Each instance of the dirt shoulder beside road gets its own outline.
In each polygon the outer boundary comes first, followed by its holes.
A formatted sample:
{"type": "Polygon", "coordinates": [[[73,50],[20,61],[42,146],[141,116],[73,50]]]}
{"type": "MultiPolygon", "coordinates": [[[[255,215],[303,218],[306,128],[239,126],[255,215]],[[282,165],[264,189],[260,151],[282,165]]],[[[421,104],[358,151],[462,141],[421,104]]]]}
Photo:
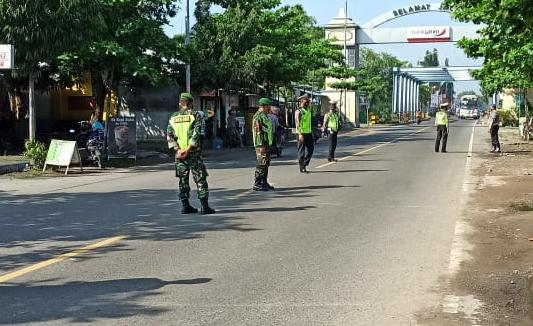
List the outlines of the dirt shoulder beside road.
{"type": "Polygon", "coordinates": [[[503,130],[501,138],[505,152],[501,155],[481,154],[483,161],[472,173],[477,185],[465,209],[465,221],[473,228],[465,238],[471,246],[467,253],[469,258],[461,264],[460,271],[445,282],[443,291],[445,295],[442,306],[437,312],[425,314],[419,321],[421,325],[507,325],[518,326],[533,325],[533,161],[533,143],[528,144],[521,142],[514,132],[503,130]]]}

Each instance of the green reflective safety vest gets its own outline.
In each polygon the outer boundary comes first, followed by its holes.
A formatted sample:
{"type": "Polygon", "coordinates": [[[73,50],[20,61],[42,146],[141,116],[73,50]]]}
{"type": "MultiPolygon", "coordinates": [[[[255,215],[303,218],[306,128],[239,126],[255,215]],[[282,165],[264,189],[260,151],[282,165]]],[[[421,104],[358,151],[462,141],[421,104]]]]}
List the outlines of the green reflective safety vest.
{"type": "Polygon", "coordinates": [[[170,118],[170,123],[174,131],[174,134],[177,139],[178,144],[181,149],[185,149],[189,146],[190,136],[190,131],[195,119],[194,115],[177,115],[170,118]]]}
{"type": "Polygon", "coordinates": [[[273,127],[272,123],[265,113],[261,112],[257,112],[253,118],[253,137],[254,147],[272,146],[274,137],[273,132],[273,127]],[[259,124],[260,130],[256,132],[255,128],[256,124],[259,124]],[[266,130],[262,129],[266,127],[266,130]]]}
{"type": "Polygon", "coordinates": [[[337,132],[339,128],[339,118],[338,113],[330,113],[329,117],[328,118],[328,125],[327,127],[332,130],[330,131],[337,132]]]}
{"type": "Polygon", "coordinates": [[[443,111],[440,111],[436,113],[436,124],[439,125],[447,125],[448,123],[448,119],[447,112],[443,111]]]}
{"type": "Polygon", "coordinates": [[[309,109],[301,108],[300,110],[301,114],[299,122],[298,131],[299,133],[304,134],[309,134],[312,132],[311,121],[311,112],[309,109]]]}

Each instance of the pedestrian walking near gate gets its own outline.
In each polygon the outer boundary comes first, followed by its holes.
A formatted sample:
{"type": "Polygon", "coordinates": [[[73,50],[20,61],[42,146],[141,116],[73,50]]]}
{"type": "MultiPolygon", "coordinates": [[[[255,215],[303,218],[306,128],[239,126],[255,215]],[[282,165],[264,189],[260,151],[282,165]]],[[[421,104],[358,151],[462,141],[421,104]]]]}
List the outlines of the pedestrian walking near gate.
{"type": "Polygon", "coordinates": [[[435,124],[437,128],[437,137],[435,145],[435,152],[439,152],[439,147],[441,147],[441,152],[447,152],[446,148],[449,128],[448,113],[447,111],[448,107],[448,103],[442,103],[440,106],[440,111],[436,113],[435,124]],[[441,144],[441,139],[442,141],[442,147],[441,144]]]}
{"type": "Polygon", "coordinates": [[[257,160],[253,190],[258,191],[265,191],[274,190],[274,187],[268,183],[268,175],[271,157],[271,149],[273,142],[273,129],[271,120],[269,119],[267,115],[270,111],[270,107],[272,103],[268,98],[261,98],[259,101],[259,109],[254,115],[252,124],[253,128],[253,140],[256,151],[256,156],[257,160]]]}
{"type": "Polygon", "coordinates": [[[312,113],[310,107],[310,102],[309,95],[306,94],[298,98],[299,108],[295,113],[295,123],[297,132],[299,167],[301,173],[307,173],[307,167],[311,160],[314,150],[314,141],[312,131],[312,113]]]}
{"type": "Polygon", "coordinates": [[[322,130],[324,134],[327,132],[330,142],[329,147],[329,151],[328,162],[336,162],[335,157],[335,152],[337,145],[337,137],[343,123],[342,118],[338,111],[336,102],[332,102],[330,106],[330,111],[324,115],[324,121],[322,130]]]}
{"type": "Polygon", "coordinates": [[[202,136],[204,124],[204,116],[200,112],[193,109],[193,96],[189,93],[182,93],[180,97],[179,110],[170,117],[167,129],[167,138],[169,149],[175,149],[176,175],[179,179],[179,197],[182,203],[181,214],[187,214],[198,213],[197,209],[191,206],[189,201],[190,195],[189,175],[192,170],[194,182],[197,184],[198,192],[198,197],[201,203],[201,214],[214,214],[216,211],[210,208],[208,202],[209,193],[207,179],[208,174],[201,155],[202,146],[202,136]]]}
{"type": "Polygon", "coordinates": [[[492,103],[491,110],[488,122],[489,132],[491,136],[491,140],[492,146],[491,152],[501,153],[501,149],[499,139],[499,124],[500,122],[499,115],[496,109],[496,105],[492,103]]]}

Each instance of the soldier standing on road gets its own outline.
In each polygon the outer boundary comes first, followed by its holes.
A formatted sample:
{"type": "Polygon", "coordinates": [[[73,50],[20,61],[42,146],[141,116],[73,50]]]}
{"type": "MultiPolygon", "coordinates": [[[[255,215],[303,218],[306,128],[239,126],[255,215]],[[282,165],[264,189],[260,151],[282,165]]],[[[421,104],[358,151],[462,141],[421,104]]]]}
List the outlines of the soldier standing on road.
{"type": "Polygon", "coordinates": [[[267,115],[270,111],[270,107],[272,103],[270,99],[264,98],[259,99],[259,108],[253,118],[253,140],[256,151],[257,162],[253,190],[258,191],[265,191],[274,190],[274,187],[269,184],[267,180],[271,157],[271,147],[273,143],[273,128],[271,120],[269,119],[267,115]]]}
{"type": "Polygon", "coordinates": [[[310,102],[309,95],[306,94],[298,98],[299,104],[299,108],[295,114],[295,122],[298,138],[298,152],[300,172],[303,173],[307,173],[307,169],[312,157],[314,149],[314,143],[312,131],[312,126],[311,122],[312,118],[312,113],[310,107],[310,102]]]}
{"type": "Polygon", "coordinates": [[[191,206],[189,202],[190,194],[189,176],[192,171],[194,181],[197,185],[198,193],[198,197],[201,202],[201,214],[214,214],[216,211],[210,208],[208,202],[208,195],[209,197],[207,178],[208,174],[201,155],[202,136],[204,125],[204,116],[201,112],[193,110],[193,96],[189,93],[182,93],[180,97],[179,107],[179,111],[173,114],[170,118],[167,130],[167,139],[169,147],[175,150],[176,170],[176,174],[179,179],[179,197],[182,203],[182,208],[181,213],[185,214],[198,213],[197,209],[191,206]]]}
{"type": "Polygon", "coordinates": [[[448,103],[442,103],[440,106],[440,111],[436,113],[435,124],[437,127],[437,137],[435,145],[435,152],[439,152],[440,143],[442,138],[442,145],[441,152],[446,152],[446,149],[448,134],[449,125],[447,109],[448,109],[448,103]]]}
{"type": "Polygon", "coordinates": [[[489,132],[491,136],[492,148],[491,152],[493,152],[500,153],[501,151],[498,132],[499,132],[499,115],[496,109],[496,105],[492,103],[491,110],[488,122],[489,132]]]}
{"type": "Polygon", "coordinates": [[[328,132],[330,142],[329,147],[329,151],[328,162],[336,162],[335,157],[335,152],[337,145],[337,139],[338,133],[342,126],[342,118],[339,113],[337,109],[337,102],[332,102],[330,106],[330,112],[326,113],[324,117],[324,121],[322,129],[323,133],[328,132]]]}

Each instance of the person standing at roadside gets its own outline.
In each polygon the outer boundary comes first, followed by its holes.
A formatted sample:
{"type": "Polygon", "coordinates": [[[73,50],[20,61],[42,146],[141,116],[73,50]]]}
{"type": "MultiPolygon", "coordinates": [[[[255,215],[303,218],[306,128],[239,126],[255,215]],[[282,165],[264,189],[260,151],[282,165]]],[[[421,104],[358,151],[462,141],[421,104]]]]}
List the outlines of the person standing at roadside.
{"type": "Polygon", "coordinates": [[[491,152],[499,153],[501,152],[501,148],[499,140],[499,125],[500,121],[498,111],[497,113],[497,108],[495,104],[492,104],[489,119],[488,121],[489,133],[491,135],[491,139],[492,147],[491,152]]]}
{"type": "Polygon", "coordinates": [[[310,99],[308,94],[298,97],[299,109],[295,113],[295,123],[297,132],[299,167],[301,173],[307,173],[307,167],[310,163],[314,150],[314,141],[312,131],[312,113],[310,107],[310,99]]]}
{"type": "Polygon", "coordinates": [[[192,170],[193,177],[198,189],[198,197],[201,203],[201,214],[214,214],[216,211],[209,207],[208,200],[209,195],[207,179],[208,174],[201,155],[201,149],[202,137],[204,125],[203,121],[204,117],[201,113],[193,109],[193,96],[189,93],[183,93],[180,95],[179,110],[170,117],[167,129],[167,135],[168,147],[175,150],[176,175],[179,179],[179,197],[182,203],[181,214],[187,214],[198,213],[197,209],[191,206],[189,202],[190,194],[189,175],[192,170]]]}
{"type": "Polygon", "coordinates": [[[268,98],[261,98],[259,101],[259,109],[255,114],[252,121],[253,131],[253,140],[256,153],[256,159],[257,159],[254,183],[252,190],[257,191],[265,191],[274,190],[274,187],[267,182],[270,163],[271,148],[273,143],[273,128],[271,120],[267,116],[270,112],[270,107],[272,103],[268,98]]]}
{"type": "Polygon", "coordinates": [[[329,147],[329,151],[328,162],[336,162],[335,157],[335,152],[337,145],[337,139],[338,133],[342,126],[342,118],[338,111],[336,102],[332,102],[330,106],[330,111],[324,115],[324,121],[322,129],[323,133],[328,132],[330,142],[329,147]]]}
{"type": "Polygon", "coordinates": [[[435,152],[439,152],[439,148],[441,144],[442,139],[442,143],[441,152],[447,152],[446,148],[447,144],[448,132],[449,127],[448,114],[447,110],[448,108],[448,103],[442,103],[440,106],[440,111],[436,113],[435,124],[437,128],[437,138],[435,144],[435,152]]]}

